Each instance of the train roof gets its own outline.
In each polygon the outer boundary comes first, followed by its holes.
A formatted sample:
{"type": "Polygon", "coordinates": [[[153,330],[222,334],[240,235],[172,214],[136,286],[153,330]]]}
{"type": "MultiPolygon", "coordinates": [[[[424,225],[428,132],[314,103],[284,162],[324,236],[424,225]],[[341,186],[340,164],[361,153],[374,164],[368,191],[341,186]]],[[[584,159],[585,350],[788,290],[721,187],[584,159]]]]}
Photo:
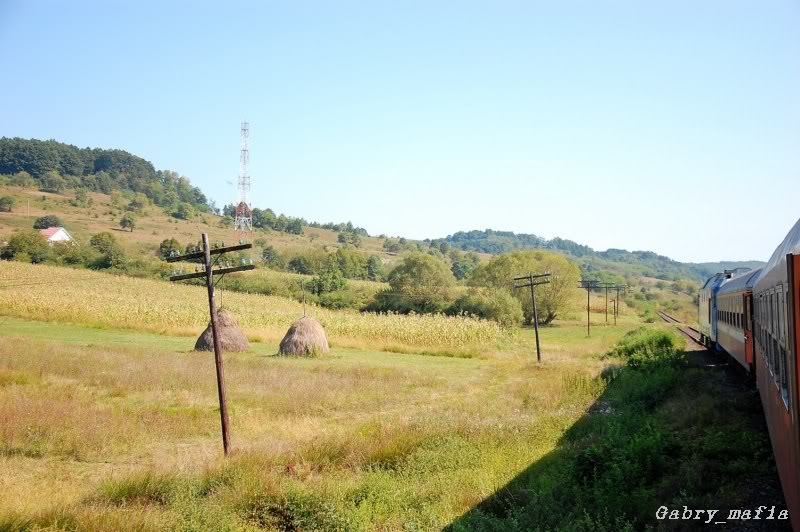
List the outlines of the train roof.
{"type": "Polygon", "coordinates": [[[724,273],[716,273],[705,282],[701,289],[706,289],[715,290],[728,278],[728,274],[724,273]]]}
{"type": "Polygon", "coordinates": [[[785,282],[787,277],[786,258],[786,254],[800,254],[800,220],[798,220],[782,242],[774,252],[771,257],[766,266],[763,267],[763,272],[755,284],[754,291],[761,291],[776,285],[781,282],[785,282]]]}
{"type": "Polygon", "coordinates": [[[751,270],[730,279],[723,283],[718,292],[719,295],[740,292],[751,290],[757,281],[763,269],[760,268],[755,270],[751,270]]]}

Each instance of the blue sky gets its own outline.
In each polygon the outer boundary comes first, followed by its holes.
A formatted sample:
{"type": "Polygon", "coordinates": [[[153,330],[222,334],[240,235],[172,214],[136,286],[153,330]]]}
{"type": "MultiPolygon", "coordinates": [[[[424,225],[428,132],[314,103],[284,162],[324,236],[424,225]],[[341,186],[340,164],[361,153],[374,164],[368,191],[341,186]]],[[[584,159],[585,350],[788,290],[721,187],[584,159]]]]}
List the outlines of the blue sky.
{"type": "Polygon", "coordinates": [[[800,3],[794,1],[534,1],[195,2],[60,2],[0,0],[0,136],[51,138],[76,145],[124,149],[187,176],[220,204],[235,200],[240,121],[250,120],[253,205],[319,221],[352,221],[372,232],[419,238],[444,236],[459,230],[492,228],[567,238],[598,248],[649,249],[680,260],[767,259],[800,214],[800,3]]]}

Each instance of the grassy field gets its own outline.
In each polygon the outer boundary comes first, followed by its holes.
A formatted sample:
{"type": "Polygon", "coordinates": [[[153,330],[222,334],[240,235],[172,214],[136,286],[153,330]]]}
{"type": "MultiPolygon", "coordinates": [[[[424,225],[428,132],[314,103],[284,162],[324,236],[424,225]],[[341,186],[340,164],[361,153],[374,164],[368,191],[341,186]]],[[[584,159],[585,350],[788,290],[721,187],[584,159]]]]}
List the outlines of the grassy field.
{"type": "Polygon", "coordinates": [[[225,356],[234,452],[228,460],[222,458],[212,356],[191,351],[193,338],[71,323],[66,313],[55,313],[49,323],[5,316],[0,318],[0,530],[530,530],[534,529],[597,530],[638,529],[653,522],[651,514],[659,504],[731,505],[780,499],[758,403],[748,387],[733,389],[723,373],[668,364],[649,369],[625,368],[623,359],[604,356],[637,323],[628,317],[617,327],[593,326],[591,339],[578,321],[542,328],[543,364],[535,363],[530,329],[503,340],[477,358],[438,357],[334,347],[331,357],[320,359],[287,359],[274,356],[274,341],[255,342],[249,352],[225,356]]]}
{"type": "Polygon", "coordinates": [[[41,524],[76,522],[80,528],[229,528],[282,527],[280,519],[307,519],[306,530],[324,522],[350,529],[400,529],[414,523],[422,530],[446,525],[555,445],[559,436],[579,417],[603,387],[597,376],[604,363],[590,352],[613,341],[625,328],[597,335],[590,348],[568,357],[555,348],[581,336],[572,326],[544,330],[546,364],[538,366],[525,356],[483,359],[466,359],[335,349],[332,357],[321,360],[287,360],[274,357],[275,344],[255,344],[251,352],[225,356],[235,453],[227,463],[221,463],[212,358],[192,352],[189,338],[3,318],[0,330],[0,503],[6,527],[33,519],[41,524]],[[54,494],[43,499],[42,489],[54,494]]]}

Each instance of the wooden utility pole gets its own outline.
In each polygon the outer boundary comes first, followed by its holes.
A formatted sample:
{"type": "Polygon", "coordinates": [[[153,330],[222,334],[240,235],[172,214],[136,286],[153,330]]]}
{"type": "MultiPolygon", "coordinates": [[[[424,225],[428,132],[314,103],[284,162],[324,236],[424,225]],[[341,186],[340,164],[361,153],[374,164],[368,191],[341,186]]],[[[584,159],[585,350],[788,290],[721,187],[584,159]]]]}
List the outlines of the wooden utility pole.
{"type": "Polygon", "coordinates": [[[252,263],[239,266],[230,267],[214,270],[212,269],[223,253],[252,248],[252,244],[242,244],[235,246],[210,248],[207,234],[203,232],[202,237],[203,250],[181,256],[168,257],[167,262],[188,261],[203,259],[204,271],[190,274],[177,274],[170,277],[171,282],[205,277],[207,287],[212,336],[215,361],[216,375],[224,454],[229,455],[230,448],[229,418],[228,414],[221,343],[218,333],[218,323],[217,310],[215,302],[215,293],[214,273],[218,274],[220,280],[227,273],[250,270],[256,268],[252,263]],[[218,255],[216,261],[212,264],[211,255],[218,255]]]}
{"type": "Polygon", "coordinates": [[[207,233],[202,234],[206,280],[208,295],[214,352],[215,358],[216,374],[220,412],[224,453],[227,457],[229,453],[230,445],[229,420],[224,377],[224,370],[221,345],[218,333],[217,320],[217,312],[215,300],[211,257],[207,233]]]}
{"type": "Polygon", "coordinates": [[[535,333],[536,348],[537,356],[537,362],[541,363],[541,356],[538,321],[538,311],[537,307],[535,287],[539,285],[551,283],[550,282],[551,273],[538,274],[536,275],[530,273],[526,276],[518,277],[514,278],[514,287],[515,289],[519,288],[530,287],[531,293],[533,317],[533,321],[535,333]],[[516,284],[521,281],[527,281],[527,284],[516,284]]]}
{"type": "Polygon", "coordinates": [[[612,304],[614,321],[614,324],[616,327],[617,323],[617,302],[616,298],[611,300],[612,304]]]}
{"type": "Polygon", "coordinates": [[[590,280],[581,280],[578,288],[586,289],[587,293],[587,337],[590,336],[590,296],[591,290],[598,287],[598,282],[590,280]]]}
{"type": "Polygon", "coordinates": [[[620,290],[622,290],[623,294],[624,294],[627,288],[627,285],[615,285],[616,293],[615,319],[615,325],[616,323],[616,318],[618,315],[619,310],[620,294],[620,290]]]}

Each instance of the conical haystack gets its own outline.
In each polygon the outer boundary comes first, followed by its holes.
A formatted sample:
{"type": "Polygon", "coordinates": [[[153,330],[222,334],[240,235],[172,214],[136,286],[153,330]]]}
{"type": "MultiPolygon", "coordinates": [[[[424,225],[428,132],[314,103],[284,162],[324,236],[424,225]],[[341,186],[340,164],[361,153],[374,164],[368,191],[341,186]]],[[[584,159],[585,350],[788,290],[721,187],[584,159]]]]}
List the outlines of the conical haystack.
{"type": "MultiPolygon", "coordinates": [[[[244,351],[249,349],[249,343],[245,335],[240,328],[233,314],[221,308],[217,313],[217,326],[222,350],[228,352],[237,352],[244,351]]],[[[195,351],[213,351],[213,336],[210,322],[208,326],[198,339],[195,345],[195,351]]]]}
{"type": "Polygon", "coordinates": [[[325,332],[320,322],[314,318],[308,317],[303,317],[292,324],[285,336],[280,344],[279,351],[279,355],[296,356],[318,356],[329,352],[329,346],[325,332]]]}

